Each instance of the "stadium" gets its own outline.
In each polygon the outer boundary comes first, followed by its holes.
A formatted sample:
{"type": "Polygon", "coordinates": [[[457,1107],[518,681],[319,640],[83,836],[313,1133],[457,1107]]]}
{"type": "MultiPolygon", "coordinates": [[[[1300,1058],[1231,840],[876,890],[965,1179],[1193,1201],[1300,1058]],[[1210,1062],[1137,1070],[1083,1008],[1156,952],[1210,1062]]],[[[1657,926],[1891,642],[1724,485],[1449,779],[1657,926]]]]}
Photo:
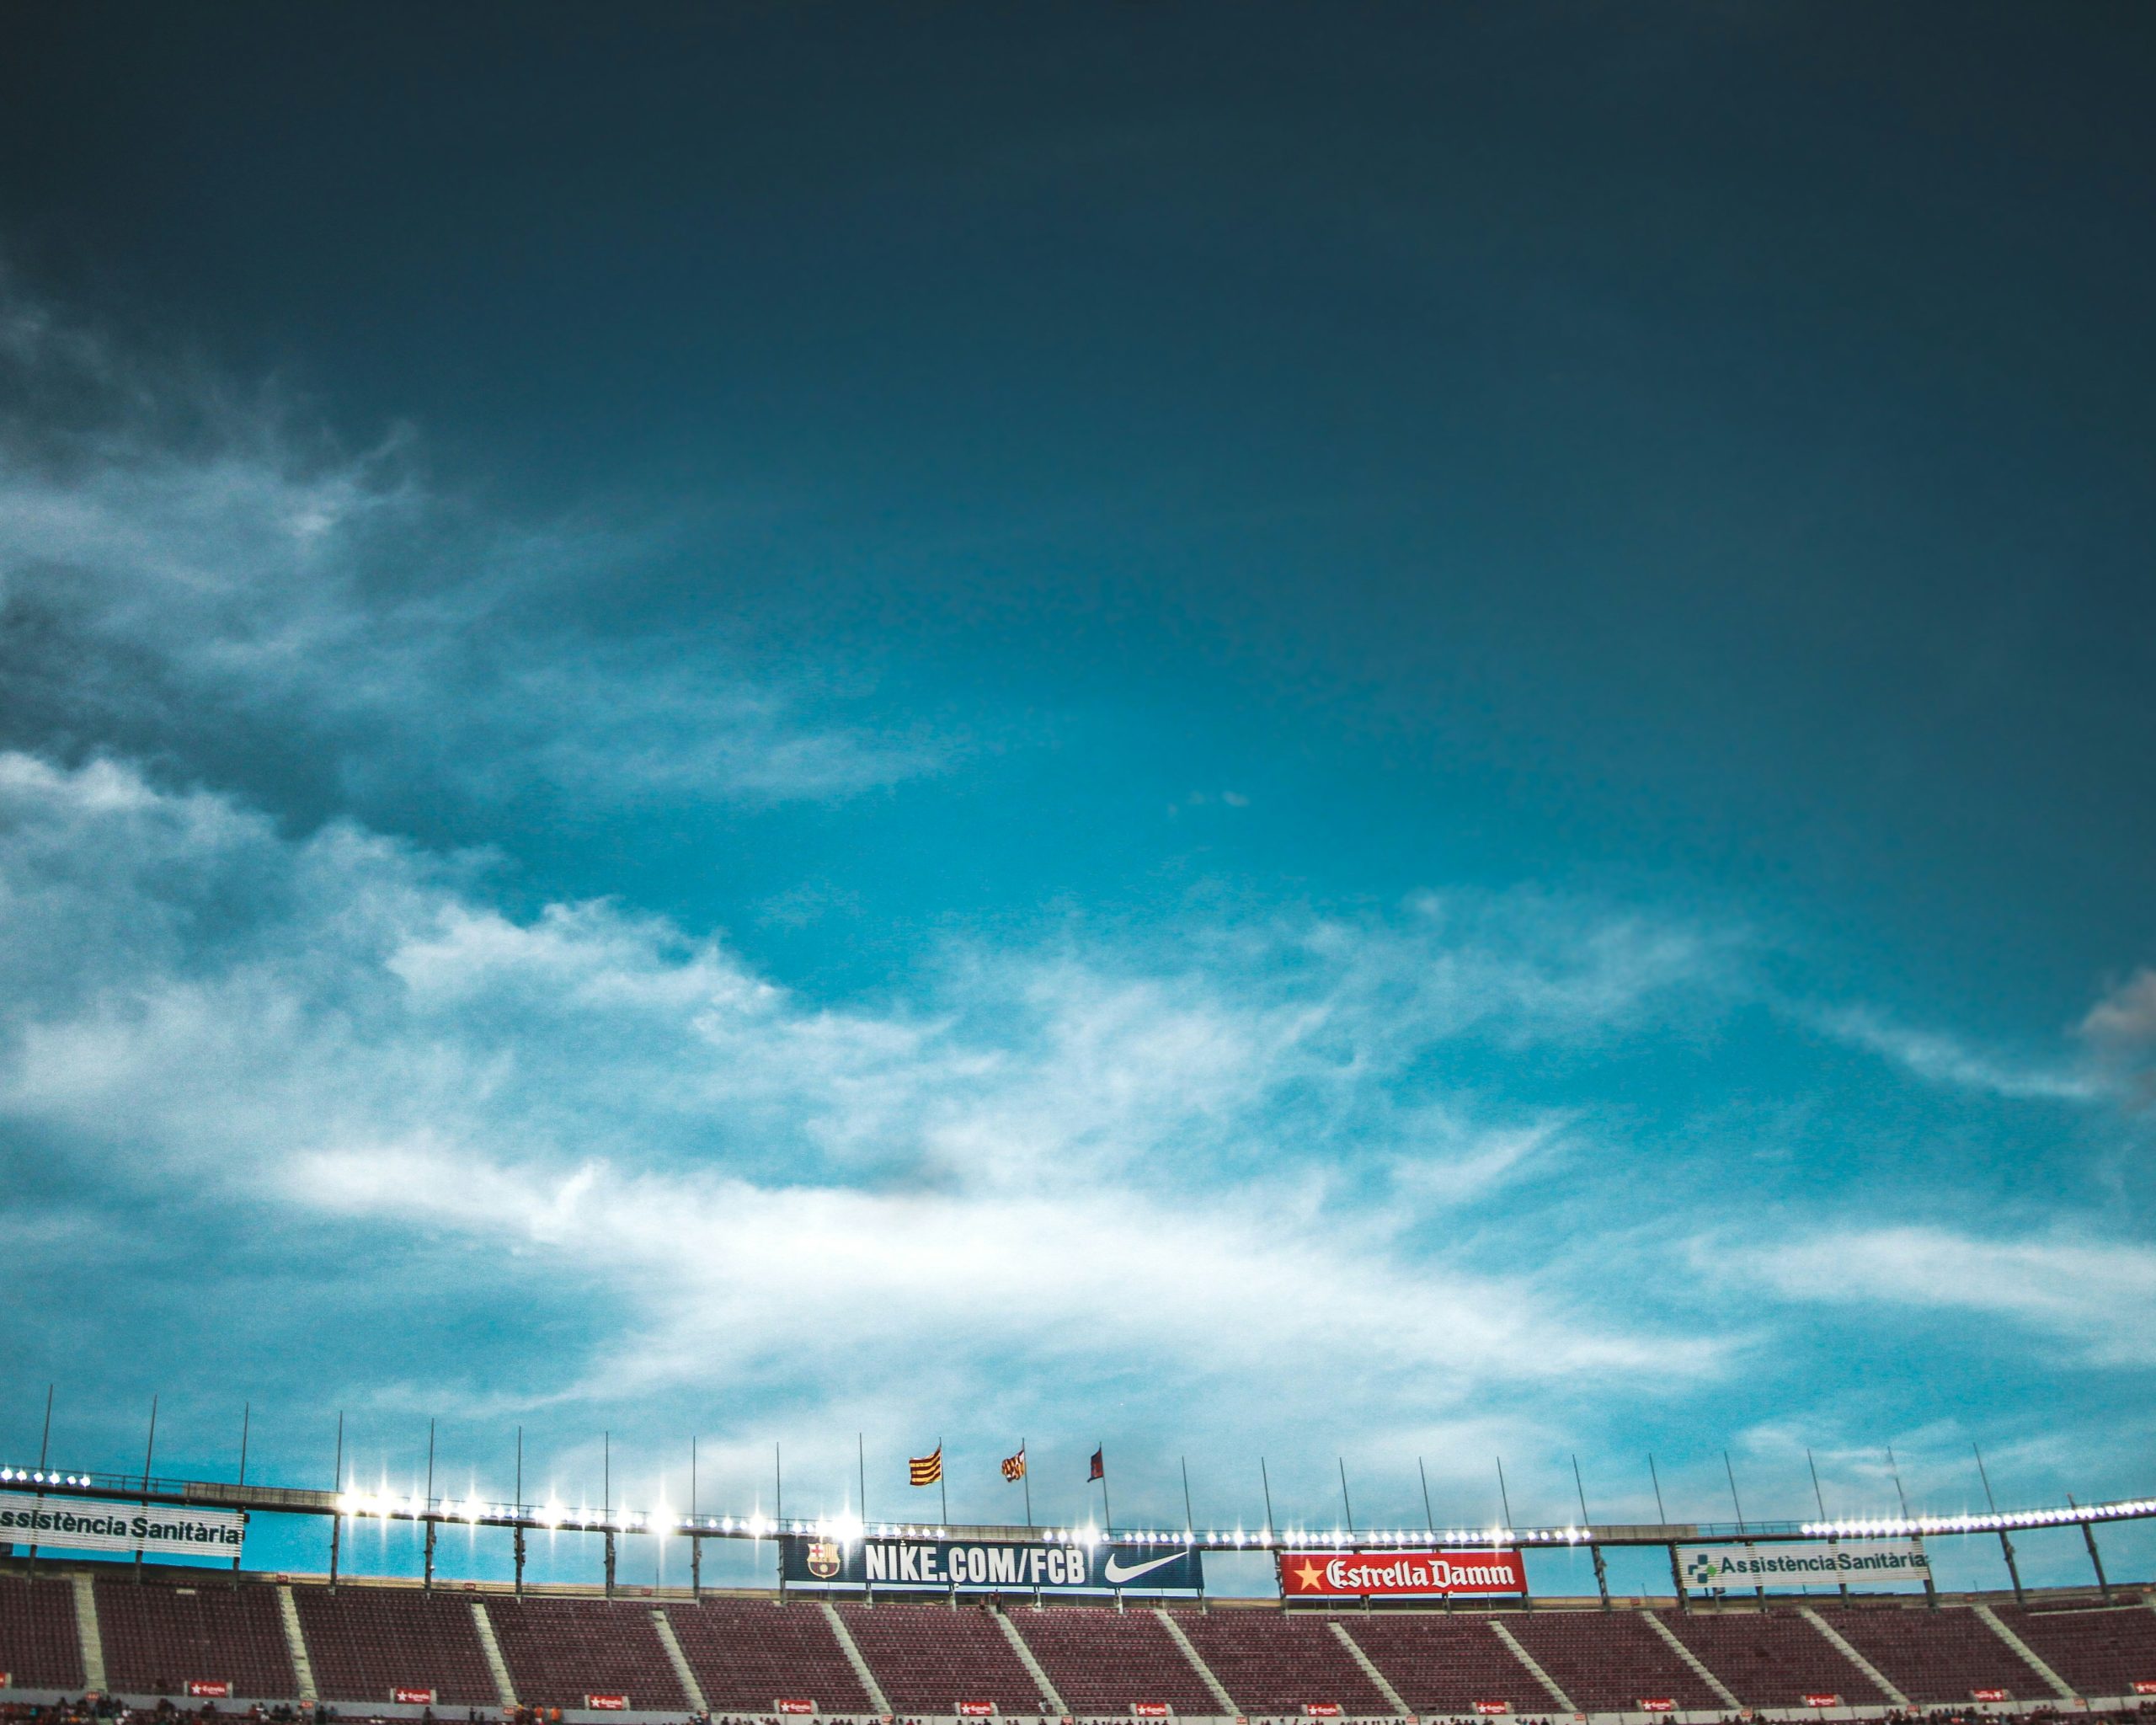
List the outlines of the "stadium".
{"type": "Polygon", "coordinates": [[[2156,1718],[2156,0],[0,0],[0,1725],[1705,1725],[2156,1718]]]}
{"type": "Polygon", "coordinates": [[[606,1580],[590,1586],[523,1582],[525,1535],[564,1527],[560,1509],[9,1468],[0,1471],[12,1551],[0,1583],[0,1705],[13,1709],[288,1717],[670,1722],[688,1719],[1206,1721],[1517,1717],[1542,1724],[1721,1720],[2156,1713],[2156,1595],[2105,1575],[2096,1529],[2156,1516],[2156,1501],[1830,1524],[1400,1530],[1372,1535],[942,1526],[689,1515],[662,1530],[689,1540],[695,1557],[687,1589],[616,1584],[616,1542],[660,1531],[648,1511],[577,1515],[566,1525],[602,1545],[606,1580]],[[1586,1548],[1602,1580],[1604,1548],[1662,1547],[1673,1583],[1668,1596],[1544,1597],[1529,1592],[1528,1553],[1586,1548]],[[243,1569],[247,1519],[262,1514],[331,1518],[331,1572],[312,1575],[243,1569]],[[421,1579],[355,1578],[335,1569],[344,1526],[360,1518],[417,1523],[427,1542],[421,1579]],[[2089,1587],[2024,1589],[2014,1564],[2013,1533],[2068,1527],[2082,1532],[2095,1577],[2089,1587]],[[1929,1573],[1926,1541],[1996,1537],[2016,1584],[2004,1594],[1941,1594],[1929,1573]],[[512,1581],[461,1581],[435,1573],[435,1535],[442,1525],[511,1530],[518,1567],[512,1581]],[[776,1546],[778,1584],[765,1591],[700,1585],[706,1539],[776,1546]],[[1205,1553],[1263,1552],[1280,1577],[1277,1600],[1208,1599],[1205,1553]],[[39,1562],[35,1536],[132,1562],[39,1562]],[[231,1549],[230,1570],[158,1560],[231,1549]]]}

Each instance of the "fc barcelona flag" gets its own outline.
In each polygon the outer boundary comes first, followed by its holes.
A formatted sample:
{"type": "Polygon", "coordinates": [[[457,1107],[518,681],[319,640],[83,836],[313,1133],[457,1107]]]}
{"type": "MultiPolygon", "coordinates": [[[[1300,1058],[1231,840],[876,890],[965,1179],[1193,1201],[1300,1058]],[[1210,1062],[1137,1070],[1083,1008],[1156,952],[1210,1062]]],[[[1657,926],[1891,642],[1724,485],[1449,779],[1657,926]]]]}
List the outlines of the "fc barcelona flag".
{"type": "Polygon", "coordinates": [[[941,1482],[942,1477],[942,1467],[940,1441],[937,1447],[926,1457],[909,1458],[910,1483],[916,1487],[941,1482]]]}
{"type": "Polygon", "coordinates": [[[1027,1463],[1025,1450],[1022,1444],[1022,1449],[1012,1455],[1004,1459],[1001,1464],[1002,1475],[1006,1482],[1016,1482],[1023,1480],[1027,1472],[1027,1463]]]}
{"type": "Polygon", "coordinates": [[[1093,1452],[1091,1460],[1088,1482],[1104,1480],[1104,1447],[1093,1452]]]}

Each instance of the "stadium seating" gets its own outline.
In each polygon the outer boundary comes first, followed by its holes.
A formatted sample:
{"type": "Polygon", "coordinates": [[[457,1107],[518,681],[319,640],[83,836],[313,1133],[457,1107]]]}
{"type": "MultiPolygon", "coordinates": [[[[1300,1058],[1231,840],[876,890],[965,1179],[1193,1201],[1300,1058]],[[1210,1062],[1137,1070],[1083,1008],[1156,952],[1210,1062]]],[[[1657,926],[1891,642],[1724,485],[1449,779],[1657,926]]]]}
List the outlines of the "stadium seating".
{"type": "Polygon", "coordinates": [[[2031,1610],[2006,1606],[1995,1607],[1998,1616],[2043,1660],[2079,1693],[2088,1696],[2132,1695],[2135,1682],[2156,1683],[2156,1613],[2143,1605],[2065,1610],[2031,1610]]]}
{"type": "Polygon", "coordinates": [[[518,1599],[488,1597],[485,1605],[518,1700],[522,1705],[582,1708],[587,1694],[625,1695],[632,1711],[686,1709],[687,1699],[652,1619],[650,1605],[594,1599],[518,1599]]]}
{"type": "Polygon", "coordinates": [[[1342,1619],[1348,1632],[1411,1708],[1419,1715],[1471,1715],[1477,1702],[1506,1701],[1515,1713],[1548,1713],[1555,1706],[1548,1694],[1481,1616],[1414,1611],[1379,1613],[1342,1619]]]}
{"type": "Polygon", "coordinates": [[[996,1617],[970,1600],[955,1610],[944,1605],[879,1600],[874,1606],[846,1603],[837,1607],[857,1645],[894,1707],[903,1713],[950,1714],[959,1702],[990,1701],[1005,1714],[1048,1715],[1053,1709],[1005,1638],[996,1617]]]}
{"type": "Polygon", "coordinates": [[[79,1693],[84,1684],[72,1586],[64,1578],[0,1576],[0,1671],[7,1672],[8,1684],[18,1689],[55,1689],[79,1693]]]}
{"type": "Polygon", "coordinates": [[[1505,1613],[1500,1621],[1580,1708],[1590,1712],[1633,1711],[1643,1699],[1671,1699],[1679,1709],[1721,1710],[1724,1703],[1636,1612],[1545,1612],[1505,1613]]]}
{"type": "Polygon", "coordinates": [[[1888,1699],[1809,1620],[1792,1610],[1732,1610],[1696,1611],[1664,1610],[1660,1619],[1743,1704],[1753,1706],[1795,1707],[1804,1706],[1806,1695],[1837,1694],[1849,1706],[1884,1706],[1888,1699]]]}
{"type": "Polygon", "coordinates": [[[1018,1606],[1009,1616],[1070,1708],[1077,1713],[1130,1717],[1134,1703],[1165,1702],[1180,1716],[1218,1713],[1218,1703],[1153,1610],[1134,1608],[1122,1613],[1097,1606],[1070,1606],[1037,1610],[1018,1606]]]}
{"type": "Polygon", "coordinates": [[[1913,1703],[1932,1705],[1968,1701],[1976,1688],[2002,1689],[2013,1700],[2051,1699],[2051,1691],[2032,1669],[1972,1610],[1958,1607],[1928,1610],[1886,1606],[1821,1608],[1820,1615],[1913,1703]]]}
{"type": "Polygon", "coordinates": [[[778,1698],[812,1700],[821,1713],[871,1713],[874,1709],[822,1610],[813,1601],[780,1607],[773,1601],[707,1599],[699,1604],[668,1605],[668,1619],[708,1706],[718,1712],[769,1714],[778,1698]]]}
{"type": "MultiPolygon", "coordinates": [[[[1385,1719],[1396,1711],[1369,1670],[1424,1719],[1466,1719],[1492,1703],[1530,1720],[1559,1712],[1529,1661],[1589,1713],[1633,1712],[1650,1699],[1710,1716],[1729,1713],[1716,1681],[1745,1708],[1804,1709],[1807,1697],[1832,1693],[1852,1706],[1886,1708],[1891,1701],[1795,1601],[1678,1610],[1294,1610],[1215,1601],[1212,1610],[1171,1607],[1172,1621],[1254,1725],[1333,1705],[1352,1718],[1385,1719]],[[1661,1632],[1667,1631],[1712,1675],[1705,1679],[1661,1632]]],[[[869,1715],[875,1706],[820,1601],[732,1594],[692,1600],[501,1593],[311,1579],[289,1583],[318,1696],[352,1719],[390,1703],[395,1690],[431,1690],[443,1711],[494,1710],[499,1697],[473,1605],[484,1610],[521,1703],[582,1711],[588,1696],[622,1696],[634,1712],[685,1715],[690,1702],[659,1626],[669,1625],[706,1703],[721,1721],[776,1720],[780,1701],[806,1701],[824,1717],[869,1715]]],[[[948,1719],[963,1703],[990,1703],[1006,1720],[1046,1717],[1051,1709],[1026,1655],[1081,1720],[1128,1720],[1139,1704],[1163,1704],[1180,1718],[1216,1714],[1219,1702],[1155,1609],[1086,1604],[890,1599],[833,1604],[886,1697],[904,1721],[948,1719]]],[[[141,1580],[110,1565],[92,1580],[108,1686],[124,1695],[184,1695],[190,1681],[230,1681],[240,1702],[298,1698],[278,1589],[268,1578],[152,1568],[141,1580]]],[[[1880,1600],[1815,1605],[1816,1616],[1919,1708],[1956,1708],[1994,1689],[2043,1718],[2058,1706],[2047,1680],[1974,1608],[1880,1600]]],[[[2156,1610],[2075,1593],[1990,1605],[1999,1623],[2084,1696],[2134,1698],[2136,1684],[2156,1683],[2156,1610]]],[[[26,1575],[0,1573],[0,1666],[15,1690],[79,1691],[88,1685],[70,1575],[26,1575]]]]}
{"type": "Polygon", "coordinates": [[[335,1589],[315,1585],[295,1586],[294,1596],[318,1693],[323,1699],[340,1703],[387,1701],[397,1688],[435,1689],[442,1705],[494,1708],[499,1699],[472,1616],[470,1596],[350,1584],[335,1589]]]}
{"type": "Polygon", "coordinates": [[[1177,1620],[1206,1663],[1245,1714],[1297,1715],[1306,1704],[1337,1704],[1346,1715],[1369,1717],[1392,1715],[1393,1710],[1321,1616],[1289,1616],[1273,1610],[1228,1609],[1177,1620]]]}
{"type": "Polygon", "coordinates": [[[98,1579],[94,1589],[108,1685],[122,1693],[180,1694],[190,1680],[229,1680],[238,1697],[277,1698],[295,1696],[296,1688],[275,1589],[255,1583],[231,1584],[206,1576],[200,1585],[180,1585],[163,1580],[98,1579]]]}

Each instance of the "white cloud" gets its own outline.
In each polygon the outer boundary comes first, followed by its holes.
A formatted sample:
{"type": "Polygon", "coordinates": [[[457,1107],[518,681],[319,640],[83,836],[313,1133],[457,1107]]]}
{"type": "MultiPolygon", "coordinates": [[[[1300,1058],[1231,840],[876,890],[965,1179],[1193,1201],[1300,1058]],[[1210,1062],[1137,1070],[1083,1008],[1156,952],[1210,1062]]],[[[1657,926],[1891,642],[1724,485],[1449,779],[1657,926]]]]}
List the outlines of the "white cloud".
{"type": "Polygon", "coordinates": [[[344,825],[294,841],[229,798],[165,792],[110,761],[71,772],[8,755],[0,777],[0,1119],[53,1147],[55,1166],[115,1205],[237,1207],[261,1240],[321,1226],[381,1247],[407,1237],[589,1305],[593,1327],[574,1352],[519,1360],[534,1397],[650,1395],[707,1385],[798,1384],[807,1400],[876,1386],[901,1404],[930,1382],[977,1396],[1011,1373],[1037,1402],[1139,1375],[1141,1399],[1215,1393],[1227,1409],[1283,1360],[1377,1430],[1433,1421],[1492,1386],[1688,1381],[1719,1369],[1712,1335],[1668,1336],[1574,1304],[1562,1270],[1455,1231],[1442,1244],[1402,1227],[1385,1180],[1415,1185],[1422,1213],[1438,1215],[1545,1151],[1547,1119],[1466,1127],[1392,1096],[1421,1052],[1444,1039],[1481,1035],[1504,1046],[1591,1032],[1676,980],[1687,945],[1634,925],[1598,936],[1574,913],[1545,951],[1498,905],[1205,937],[1150,965],[1128,950],[963,955],[917,1011],[819,1007],[759,976],[721,946],[604,904],[559,905],[520,922],[486,901],[478,864],[428,856],[344,825]],[[1365,1152],[1384,1178],[1373,1197],[1343,1174],[1365,1152]]]}
{"type": "Polygon", "coordinates": [[[403,433],[362,454],[348,454],[273,390],[247,398],[203,375],[138,362],[30,307],[0,297],[4,380],[33,409],[0,422],[0,629],[36,648],[8,654],[5,679],[17,743],[93,742],[215,764],[220,749],[301,750],[333,764],[343,789],[366,798],[426,783],[486,799],[540,793],[604,807],[654,796],[764,800],[841,797],[935,769],[946,750],[926,737],[877,736],[814,715],[808,692],[748,675],[724,638],[648,635],[611,626],[615,594],[665,542],[653,526],[575,521],[531,526],[490,518],[426,483],[403,433]]]}
{"type": "Polygon", "coordinates": [[[1977,1050],[1948,1033],[1901,1026],[1870,1008],[1854,1007],[1819,1013],[1815,1021],[1831,1035],[1898,1065],[1929,1082],[1978,1091],[2014,1099],[2088,1102],[2105,1097],[2109,1087],[2098,1077],[2072,1066],[2017,1062],[1977,1050]]]}
{"type": "Polygon", "coordinates": [[[2100,1070],[2136,1100],[2145,1103],[2156,1095],[2156,970],[2144,966],[2097,1002],[2079,1026],[2079,1033],[2100,1070]]]}
{"type": "Polygon", "coordinates": [[[2026,1237],[1973,1235],[1937,1226],[1845,1226],[1775,1243],[1748,1245],[1719,1238],[1695,1248],[1708,1265],[1737,1266],[1745,1277],[1760,1277],[1785,1295],[1821,1302],[1880,1304],[1991,1316],[2070,1343],[2090,1362],[2133,1366],[2156,1365],[2156,1247],[2116,1238],[2094,1224],[2079,1229],[2057,1224],[2026,1237]]]}
{"type": "Polygon", "coordinates": [[[2106,1049],[2137,1049],[2156,1045],[2156,969],[2143,967],[2094,1006],[2079,1027],[2082,1034],[2093,1043],[2106,1049]]]}

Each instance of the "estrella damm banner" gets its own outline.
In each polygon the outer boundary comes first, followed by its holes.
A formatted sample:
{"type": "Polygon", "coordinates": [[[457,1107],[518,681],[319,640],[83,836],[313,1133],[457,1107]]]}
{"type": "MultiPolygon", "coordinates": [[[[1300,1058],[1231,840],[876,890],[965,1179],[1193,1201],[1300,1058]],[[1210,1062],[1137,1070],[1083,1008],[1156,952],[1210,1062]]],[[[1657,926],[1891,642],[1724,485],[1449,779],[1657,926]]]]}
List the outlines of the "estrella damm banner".
{"type": "Polygon", "coordinates": [[[1523,1556],[1517,1549],[1282,1551],[1278,1557],[1282,1597],[1374,1597],[1420,1594],[1453,1595],[1518,1594],[1527,1591],[1523,1556]]]}
{"type": "Polygon", "coordinates": [[[867,1537],[851,1544],[803,1535],[781,1537],[782,1573],[788,1586],[841,1589],[867,1588],[943,1591],[1033,1590],[1063,1593],[1198,1593],[1203,1587],[1200,1551],[1180,1545],[1075,1543],[867,1537]]]}

